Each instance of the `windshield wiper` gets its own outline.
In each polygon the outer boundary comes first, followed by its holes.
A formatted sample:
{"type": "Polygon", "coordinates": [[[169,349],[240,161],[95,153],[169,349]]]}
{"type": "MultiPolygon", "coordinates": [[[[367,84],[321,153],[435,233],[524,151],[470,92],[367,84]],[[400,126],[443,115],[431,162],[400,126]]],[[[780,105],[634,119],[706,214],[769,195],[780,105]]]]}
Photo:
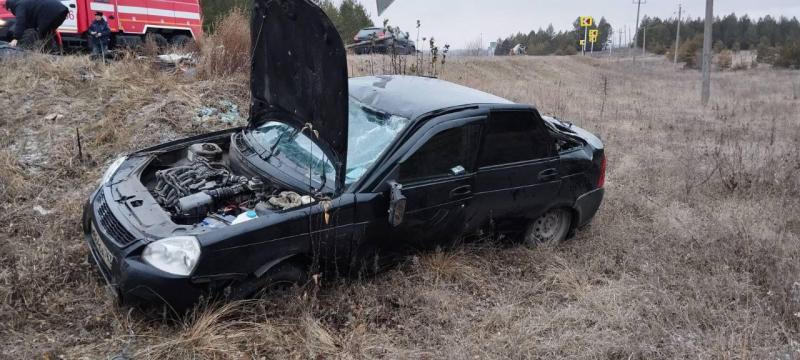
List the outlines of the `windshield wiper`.
{"type": "MultiPolygon", "coordinates": [[[[279,136],[276,141],[268,151],[270,153],[265,157],[262,159],[266,161],[271,158],[275,153],[277,148],[281,143],[286,135],[286,134],[290,133],[289,131],[281,133],[279,136]]],[[[292,131],[291,138],[286,140],[294,139],[294,137],[299,133],[296,129],[293,133],[292,131]]]]}

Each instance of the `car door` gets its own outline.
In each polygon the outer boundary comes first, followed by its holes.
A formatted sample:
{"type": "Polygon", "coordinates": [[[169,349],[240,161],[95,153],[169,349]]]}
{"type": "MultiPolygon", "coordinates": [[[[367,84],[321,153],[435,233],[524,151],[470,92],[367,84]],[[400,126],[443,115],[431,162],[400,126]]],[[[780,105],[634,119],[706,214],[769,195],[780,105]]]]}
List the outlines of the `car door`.
{"type": "Polygon", "coordinates": [[[561,175],[559,171],[559,160],[554,141],[547,131],[538,113],[534,109],[494,110],[486,123],[484,139],[478,161],[474,192],[474,213],[469,215],[482,223],[524,220],[536,218],[549,208],[557,199],[561,183],[561,175]]]}
{"type": "Polygon", "coordinates": [[[85,11],[85,20],[86,24],[91,24],[94,20],[96,12],[102,12],[112,33],[119,31],[119,20],[117,16],[117,0],[96,0],[89,2],[90,5],[90,11],[85,11]]]}
{"type": "Polygon", "coordinates": [[[462,234],[465,227],[465,215],[472,200],[475,175],[475,162],[481,137],[483,116],[474,118],[453,120],[417,130],[418,134],[410,137],[409,143],[398,148],[399,153],[389,157],[394,164],[380,183],[378,193],[357,193],[356,218],[357,225],[354,232],[355,256],[353,260],[359,263],[358,268],[377,266],[392,262],[397,257],[421,248],[431,248],[447,243],[462,234]],[[407,200],[402,224],[391,226],[387,218],[390,200],[386,184],[393,181],[402,185],[402,194],[407,200]]]}
{"type": "Polygon", "coordinates": [[[475,175],[475,161],[480,140],[481,123],[477,121],[449,128],[447,123],[432,131],[431,135],[421,141],[421,145],[399,164],[397,182],[402,184],[402,193],[407,199],[404,221],[392,231],[392,236],[396,242],[405,244],[413,248],[428,248],[445,244],[461,235],[465,227],[465,210],[472,200],[475,175]]]}

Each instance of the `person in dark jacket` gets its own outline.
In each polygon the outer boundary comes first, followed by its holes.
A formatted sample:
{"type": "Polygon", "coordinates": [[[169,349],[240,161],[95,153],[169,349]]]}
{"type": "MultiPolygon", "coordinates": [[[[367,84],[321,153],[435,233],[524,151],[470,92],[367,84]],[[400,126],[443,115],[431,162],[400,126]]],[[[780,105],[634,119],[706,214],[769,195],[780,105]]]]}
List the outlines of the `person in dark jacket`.
{"type": "Polygon", "coordinates": [[[33,46],[36,41],[42,40],[48,43],[51,41],[57,29],[64,21],[69,13],[69,9],[58,0],[7,0],[6,7],[16,18],[16,22],[11,30],[11,46],[17,46],[19,42],[23,42],[23,45],[29,46],[33,46]],[[29,39],[25,32],[29,30],[35,30],[35,39],[29,39]]]}
{"type": "Polygon", "coordinates": [[[105,56],[111,32],[110,28],[104,17],[103,12],[97,12],[95,15],[95,19],[90,26],[88,30],[88,36],[89,44],[92,50],[92,56],[105,56]]]}

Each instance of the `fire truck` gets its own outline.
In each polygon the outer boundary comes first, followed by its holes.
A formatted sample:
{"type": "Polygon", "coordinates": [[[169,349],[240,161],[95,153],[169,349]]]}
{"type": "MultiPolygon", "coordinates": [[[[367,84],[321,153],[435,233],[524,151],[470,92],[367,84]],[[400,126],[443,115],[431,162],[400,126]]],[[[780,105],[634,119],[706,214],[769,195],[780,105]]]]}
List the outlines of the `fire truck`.
{"type": "MultiPolygon", "coordinates": [[[[174,44],[181,45],[200,38],[202,34],[202,14],[198,0],[63,0],[61,1],[69,10],[69,15],[58,31],[61,43],[64,47],[85,46],[87,39],[86,33],[97,12],[103,12],[112,32],[111,45],[135,46],[142,43],[146,37],[152,37],[155,42],[160,45],[174,44]]],[[[14,21],[14,16],[5,9],[5,0],[0,0],[0,40],[5,39],[10,28],[14,21]]]]}

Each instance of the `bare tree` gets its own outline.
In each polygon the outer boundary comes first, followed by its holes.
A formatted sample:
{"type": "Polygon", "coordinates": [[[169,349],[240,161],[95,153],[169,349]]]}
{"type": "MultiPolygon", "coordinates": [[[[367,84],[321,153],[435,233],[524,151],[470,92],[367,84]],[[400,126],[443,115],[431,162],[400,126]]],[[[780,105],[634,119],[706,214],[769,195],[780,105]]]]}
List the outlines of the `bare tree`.
{"type": "Polygon", "coordinates": [[[467,42],[464,47],[464,54],[468,56],[480,56],[484,55],[484,50],[482,47],[481,38],[477,38],[467,42]]]}

